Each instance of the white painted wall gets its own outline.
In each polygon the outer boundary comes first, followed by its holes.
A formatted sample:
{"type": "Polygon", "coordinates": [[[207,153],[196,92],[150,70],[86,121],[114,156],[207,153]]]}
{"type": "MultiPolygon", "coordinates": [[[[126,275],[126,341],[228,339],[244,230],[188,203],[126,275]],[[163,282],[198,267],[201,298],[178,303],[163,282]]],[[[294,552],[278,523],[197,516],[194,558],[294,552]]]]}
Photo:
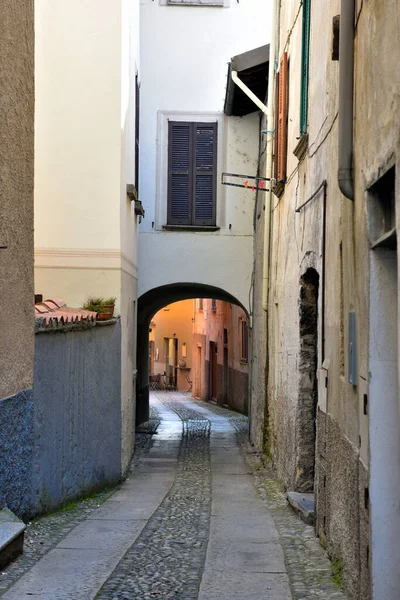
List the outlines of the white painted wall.
{"type": "Polygon", "coordinates": [[[139,245],[139,296],[155,287],[175,282],[194,282],[215,285],[232,294],[248,309],[253,247],[253,212],[255,196],[252,192],[223,186],[219,182],[222,171],[255,174],[257,165],[259,119],[257,113],[241,118],[225,117],[223,113],[228,63],[231,57],[269,42],[269,23],[270,1],[253,0],[243,3],[225,2],[225,8],[185,6],[169,6],[158,0],[141,0],[141,59],[142,93],[140,177],[140,196],[145,206],[146,216],[140,228],[139,245]],[[210,233],[166,232],[162,228],[166,223],[167,189],[167,119],[195,121],[218,121],[217,223],[219,231],[210,233]]]}
{"type": "Polygon", "coordinates": [[[400,522],[398,518],[400,507],[399,491],[400,485],[400,434],[398,392],[398,359],[397,336],[398,311],[397,294],[398,276],[396,251],[379,249],[371,252],[370,291],[370,343],[369,347],[370,369],[369,397],[370,401],[370,484],[372,563],[372,580],[373,598],[393,600],[398,597],[400,586],[400,574],[398,568],[400,557],[400,550],[398,542],[400,535],[400,522]]]}
{"type": "Polygon", "coordinates": [[[36,103],[35,128],[35,290],[47,297],[62,297],[71,306],[80,306],[90,294],[117,298],[116,310],[121,316],[121,355],[122,471],[126,470],[133,452],[135,404],[134,374],[136,369],[136,320],[138,224],[133,205],[126,194],[126,186],[135,182],[135,75],[139,68],[139,0],[68,0],[38,0],[35,4],[35,81],[36,103]]]}

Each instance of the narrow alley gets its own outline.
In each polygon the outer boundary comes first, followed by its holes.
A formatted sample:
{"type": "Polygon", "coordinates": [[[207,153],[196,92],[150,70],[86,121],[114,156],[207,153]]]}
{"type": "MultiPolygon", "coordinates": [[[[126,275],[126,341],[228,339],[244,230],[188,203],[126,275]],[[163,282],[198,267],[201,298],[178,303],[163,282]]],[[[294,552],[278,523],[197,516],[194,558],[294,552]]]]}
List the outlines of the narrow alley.
{"type": "Polygon", "coordinates": [[[246,447],[248,420],[243,415],[192,399],[185,393],[157,391],[151,394],[151,419],[138,430],[134,460],[128,480],[116,490],[42,518],[27,527],[25,553],[0,574],[0,597],[11,600],[39,597],[43,600],[129,599],[230,600],[299,600],[305,598],[346,599],[333,581],[330,563],[314,535],[313,528],[302,523],[287,506],[285,496],[260,465],[258,457],[246,447]]]}

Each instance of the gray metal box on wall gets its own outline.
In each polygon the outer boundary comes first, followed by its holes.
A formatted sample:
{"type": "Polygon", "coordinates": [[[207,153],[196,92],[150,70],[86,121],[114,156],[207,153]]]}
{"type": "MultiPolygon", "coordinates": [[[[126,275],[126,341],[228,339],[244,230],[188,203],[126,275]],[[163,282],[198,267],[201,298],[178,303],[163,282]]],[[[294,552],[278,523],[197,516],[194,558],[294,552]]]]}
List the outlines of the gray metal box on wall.
{"type": "Polygon", "coordinates": [[[356,316],[355,311],[350,311],[348,315],[348,379],[349,383],[356,387],[357,384],[357,356],[356,333],[356,316]]]}

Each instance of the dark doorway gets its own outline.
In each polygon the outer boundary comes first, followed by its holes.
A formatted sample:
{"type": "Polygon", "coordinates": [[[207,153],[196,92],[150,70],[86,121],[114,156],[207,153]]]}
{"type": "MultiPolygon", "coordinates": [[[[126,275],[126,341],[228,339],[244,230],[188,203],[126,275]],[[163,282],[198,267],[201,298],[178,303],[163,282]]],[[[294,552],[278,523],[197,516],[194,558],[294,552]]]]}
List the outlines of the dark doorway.
{"type": "Polygon", "coordinates": [[[229,359],[228,346],[224,344],[224,352],[223,375],[223,381],[224,389],[223,391],[224,401],[227,405],[229,397],[229,359]]]}
{"type": "Polygon", "coordinates": [[[217,401],[218,388],[217,381],[217,354],[218,350],[216,342],[210,342],[210,378],[211,376],[210,385],[210,395],[212,400],[217,401]]]}
{"type": "Polygon", "coordinates": [[[299,374],[299,388],[296,427],[296,457],[295,490],[304,493],[313,491],[314,487],[316,430],[316,420],[318,399],[317,386],[318,351],[318,305],[319,275],[315,269],[309,268],[300,279],[299,323],[300,331],[299,374]]]}

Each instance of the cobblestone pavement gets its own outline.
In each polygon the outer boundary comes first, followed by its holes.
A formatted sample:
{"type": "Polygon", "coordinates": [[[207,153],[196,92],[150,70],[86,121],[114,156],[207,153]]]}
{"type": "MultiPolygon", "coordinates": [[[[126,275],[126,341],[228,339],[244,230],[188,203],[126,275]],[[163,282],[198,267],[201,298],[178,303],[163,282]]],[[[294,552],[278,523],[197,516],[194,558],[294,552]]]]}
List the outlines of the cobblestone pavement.
{"type": "Polygon", "coordinates": [[[164,394],[158,394],[161,401],[179,415],[184,425],[181,445],[178,460],[178,469],[171,489],[140,535],[119,564],[112,575],[103,586],[96,598],[100,600],[118,599],[129,600],[134,598],[147,599],[154,598],[188,600],[196,600],[205,559],[209,528],[211,497],[211,480],[209,446],[210,421],[164,394]]]}
{"type": "MultiPolygon", "coordinates": [[[[247,441],[248,420],[243,415],[206,403],[195,401],[187,394],[156,393],[156,403],[152,408],[150,422],[140,428],[136,437],[134,457],[129,484],[132,496],[131,503],[135,504],[136,477],[157,481],[164,471],[171,479],[162,496],[157,500],[138,531],[108,573],[99,578],[98,592],[87,594],[81,586],[81,592],[56,594],[26,587],[23,596],[16,592],[9,597],[20,599],[38,595],[45,600],[77,600],[95,597],[99,600],[145,600],[157,598],[161,600],[197,600],[201,583],[204,599],[235,600],[289,598],[290,594],[294,600],[320,599],[329,600],[346,600],[346,596],[333,584],[330,562],[315,536],[313,529],[301,522],[288,506],[284,494],[272,473],[253,452],[247,441]],[[218,417],[236,431],[237,442],[253,476],[241,475],[249,481],[247,494],[251,492],[253,482],[260,506],[255,519],[263,537],[267,521],[272,518],[279,535],[277,544],[283,548],[284,556],[281,560],[284,574],[271,577],[289,577],[290,588],[284,596],[272,591],[267,582],[263,585],[261,594],[248,595],[235,589],[235,584],[229,589],[229,580],[217,582],[212,572],[206,570],[214,551],[210,521],[213,494],[212,478],[221,483],[223,475],[213,475],[216,448],[225,446],[222,433],[218,433],[218,417]],[[170,414],[174,415],[174,440],[168,442],[168,435],[153,435],[159,427],[160,433],[170,414]],[[211,581],[211,593],[204,593],[204,580],[211,581]],[[211,435],[216,436],[217,446],[211,446],[211,435]]],[[[4,594],[16,582],[42,559],[52,553],[59,542],[82,527],[83,522],[109,518],[106,513],[101,516],[103,508],[121,505],[112,498],[126,493],[124,485],[115,489],[74,504],[52,515],[38,519],[27,527],[24,555],[0,574],[0,597],[4,594]]],[[[248,572],[249,582],[257,576],[262,583],[264,575],[257,573],[257,557],[253,569],[248,572]]],[[[214,531],[219,532],[222,522],[218,515],[214,520],[214,531]]],[[[244,568],[237,575],[237,582],[244,576],[244,568]]],[[[233,481],[228,468],[225,481],[233,481]]],[[[243,528],[249,515],[243,514],[243,528]]],[[[220,552],[229,554],[228,549],[222,547],[220,552]]],[[[235,447],[235,434],[231,433],[235,447]]],[[[233,482],[233,499],[236,488],[233,482]]]]}
{"type": "MultiPolygon", "coordinates": [[[[260,461],[260,457],[254,454],[248,442],[248,427],[247,418],[234,412],[206,403],[207,408],[212,412],[229,418],[236,428],[238,440],[246,459],[253,473],[256,487],[273,519],[278,530],[285,557],[285,561],[292,591],[293,600],[306,600],[316,598],[327,600],[347,600],[347,595],[333,582],[331,564],[326,553],[319,543],[313,528],[303,523],[289,507],[285,496],[270,467],[266,466],[260,461]]],[[[193,401],[200,406],[204,406],[203,402],[193,401]]]]}
{"type": "MultiPolygon", "coordinates": [[[[27,524],[24,543],[24,552],[19,558],[6,568],[0,571],[0,596],[18,580],[80,523],[89,517],[120,488],[116,487],[77,502],[71,503],[57,512],[38,518],[27,524]]],[[[140,459],[148,453],[152,443],[152,436],[147,434],[146,430],[156,431],[160,421],[157,410],[151,406],[150,421],[136,434],[134,459],[132,464],[132,468],[138,468],[140,459]]]]}

